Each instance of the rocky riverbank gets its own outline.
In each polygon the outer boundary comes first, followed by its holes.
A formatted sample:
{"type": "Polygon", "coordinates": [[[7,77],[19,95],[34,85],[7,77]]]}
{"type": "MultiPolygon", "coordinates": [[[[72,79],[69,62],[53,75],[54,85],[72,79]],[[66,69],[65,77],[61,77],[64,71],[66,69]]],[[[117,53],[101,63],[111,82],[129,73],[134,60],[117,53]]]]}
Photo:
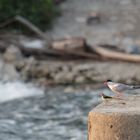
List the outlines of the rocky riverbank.
{"type": "MultiPolygon", "coordinates": [[[[18,44],[20,41],[20,44],[26,47],[30,47],[39,48],[45,46],[45,42],[39,39],[35,40],[32,38],[27,38],[23,36],[19,36],[17,41],[17,36],[11,35],[4,39],[4,44],[1,39],[0,46],[3,46],[3,44],[9,48],[1,52],[0,59],[0,79],[4,81],[9,81],[17,79],[21,79],[24,81],[30,81],[40,84],[38,85],[61,84],[72,84],[95,83],[101,83],[107,79],[111,79],[117,81],[129,83],[136,83],[140,82],[140,77],[139,64],[133,63],[113,61],[106,61],[84,60],[66,61],[62,61],[56,58],[54,59],[38,59],[33,56],[25,56],[18,47],[18,46],[10,44],[18,44]]],[[[51,35],[53,39],[59,39],[67,37],[71,37],[80,36],[84,38],[89,45],[104,44],[110,44],[115,45],[121,48],[132,47],[136,45],[139,46],[139,27],[139,18],[137,18],[137,14],[139,11],[139,6],[138,8],[139,1],[132,2],[131,0],[116,1],[114,0],[105,1],[101,0],[101,2],[88,0],[87,1],[83,0],[79,1],[73,0],[71,1],[67,1],[61,4],[60,7],[62,11],[62,15],[58,18],[54,24],[53,29],[47,31],[47,35],[51,35]],[[86,20],[91,13],[95,13],[91,15],[96,15],[101,17],[100,23],[94,23],[91,25],[87,25],[86,20]],[[80,8],[84,5],[84,9],[80,8]],[[132,9],[136,9],[133,12],[132,9]]]]}
{"type": "Polygon", "coordinates": [[[118,81],[130,83],[140,82],[140,72],[139,70],[140,66],[137,64],[125,62],[117,62],[111,61],[107,62],[107,61],[102,62],[89,60],[64,61],[56,60],[38,60],[33,57],[34,56],[27,57],[23,56],[21,51],[16,47],[11,46],[2,54],[1,55],[0,68],[1,66],[1,74],[0,79],[4,81],[9,81],[17,79],[20,79],[26,81],[31,81],[42,85],[57,84],[73,84],[94,83],[100,83],[106,80],[107,79],[112,79],[116,81],[118,81]]]}

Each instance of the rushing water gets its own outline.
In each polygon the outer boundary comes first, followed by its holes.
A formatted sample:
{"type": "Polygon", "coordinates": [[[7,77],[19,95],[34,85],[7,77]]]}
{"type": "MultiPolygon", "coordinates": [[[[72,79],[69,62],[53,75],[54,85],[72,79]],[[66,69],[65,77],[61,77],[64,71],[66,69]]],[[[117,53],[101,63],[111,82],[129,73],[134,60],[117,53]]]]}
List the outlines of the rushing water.
{"type": "Polygon", "coordinates": [[[14,81],[16,82],[9,82],[3,83],[5,82],[0,82],[0,102],[3,102],[15,99],[17,98],[26,97],[32,96],[39,95],[43,94],[43,91],[40,89],[35,87],[31,84],[26,84],[22,82],[18,81],[14,81]]]}
{"type": "MultiPolygon", "coordinates": [[[[38,96],[36,96],[25,98],[16,99],[6,102],[1,103],[0,108],[0,140],[87,140],[87,116],[89,111],[101,101],[98,94],[100,91],[81,91],[83,90],[78,91],[65,93],[63,88],[55,88],[48,91],[44,94],[40,94],[40,90],[36,89],[35,92],[39,92],[38,96]]],[[[25,88],[23,94],[27,92],[26,88],[28,88],[28,92],[34,92],[34,87],[30,88],[26,85],[22,86],[16,85],[17,89],[10,87],[11,92],[21,92],[21,88],[25,88]],[[16,91],[11,90],[13,89],[16,91]]],[[[7,86],[8,87],[11,85],[7,86]]]]}

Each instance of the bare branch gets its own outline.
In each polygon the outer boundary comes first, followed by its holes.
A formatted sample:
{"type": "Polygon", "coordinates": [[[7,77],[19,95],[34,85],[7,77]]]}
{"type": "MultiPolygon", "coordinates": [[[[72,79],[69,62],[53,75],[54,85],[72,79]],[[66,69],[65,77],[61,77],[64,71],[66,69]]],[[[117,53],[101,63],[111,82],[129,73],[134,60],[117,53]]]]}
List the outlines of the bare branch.
{"type": "Polygon", "coordinates": [[[35,33],[41,38],[47,41],[48,46],[50,46],[52,39],[52,38],[48,36],[43,32],[36,26],[28,20],[25,18],[19,15],[18,15],[14,17],[10,19],[9,19],[6,21],[0,24],[0,28],[2,28],[10,24],[11,24],[16,21],[22,24],[27,27],[32,31],[35,33]]]}
{"type": "Polygon", "coordinates": [[[46,39],[46,35],[37,27],[29,21],[23,17],[18,15],[17,16],[16,15],[14,19],[17,21],[21,23],[29,28],[31,29],[29,30],[31,30],[41,37],[42,38],[46,39]]]}
{"type": "Polygon", "coordinates": [[[0,23],[0,28],[2,28],[14,22],[16,20],[13,18],[11,18],[7,20],[2,23],[0,23]]]}

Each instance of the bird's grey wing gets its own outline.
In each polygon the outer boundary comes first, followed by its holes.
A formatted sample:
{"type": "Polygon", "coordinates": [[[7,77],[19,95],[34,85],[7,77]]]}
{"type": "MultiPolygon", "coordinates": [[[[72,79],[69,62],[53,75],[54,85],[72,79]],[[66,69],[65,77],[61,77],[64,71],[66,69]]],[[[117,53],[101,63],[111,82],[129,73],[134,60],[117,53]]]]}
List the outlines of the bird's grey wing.
{"type": "Polygon", "coordinates": [[[140,87],[140,86],[126,85],[127,84],[116,83],[118,84],[114,85],[114,89],[117,91],[121,92],[122,91],[128,90],[139,89],[140,87]]]}
{"type": "Polygon", "coordinates": [[[114,90],[121,92],[122,91],[131,89],[131,86],[125,84],[117,83],[116,83],[113,88],[114,88],[114,90]]]}

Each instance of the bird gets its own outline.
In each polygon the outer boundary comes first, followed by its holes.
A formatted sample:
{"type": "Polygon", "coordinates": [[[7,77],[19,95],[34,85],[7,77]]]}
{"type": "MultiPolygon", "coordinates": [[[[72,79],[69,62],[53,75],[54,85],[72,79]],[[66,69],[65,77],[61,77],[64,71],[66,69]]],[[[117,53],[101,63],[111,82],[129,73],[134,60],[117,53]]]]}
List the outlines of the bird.
{"type": "Polygon", "coordinates": [[[122,96],[124,91],[128,90],[132,90],[139,89],[140,87],[140,86],[130,85],[128,85],[126,84],[113,82],[112,80],[107,80],[107,81],[103,83],[107,86],[109,86],[107,87],[113,91],[113,92],[117,94],[117,96],[120,96],[118,97],[122,96]]]}
{"type": "Polygon", "coordinates": [[[109,100],[113,98],[113,97],[106,95],[103,93],[100,94],[100,95],[102,98],[102,100],[109,100]]]}

